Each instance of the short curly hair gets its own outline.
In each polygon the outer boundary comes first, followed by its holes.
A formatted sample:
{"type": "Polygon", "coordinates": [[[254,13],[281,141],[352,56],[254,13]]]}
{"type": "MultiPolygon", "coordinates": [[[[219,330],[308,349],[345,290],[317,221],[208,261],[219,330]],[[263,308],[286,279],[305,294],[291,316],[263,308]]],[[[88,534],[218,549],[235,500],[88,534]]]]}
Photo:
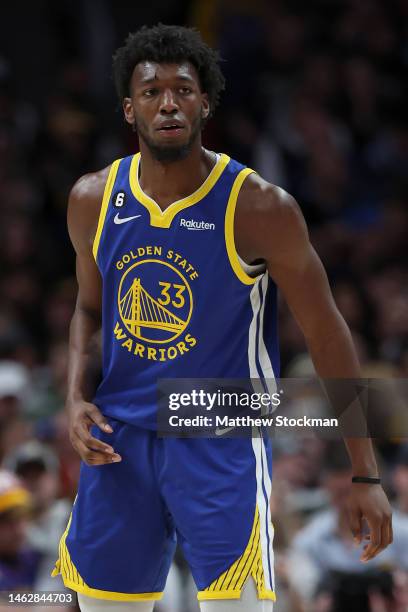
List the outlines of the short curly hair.
{"type": "Polygon", "coordinates": [[[128,35],[124,45],[117,50],[113,57],[113,75],[117,93],[121,103],[125,97],[130,96],[130,83],[134,68],[141,61],[153,61],[159,63],[179,63],[187,60],[196,68],[200,82],[201,90],[208,94],[211,116],[219,102],[221,92],[225,87],[225,80],[220,67],[220,55],[203,42],[199,32],[193,28],[160,24],[152,27],[143,26],[137,31],[128,35]]]}

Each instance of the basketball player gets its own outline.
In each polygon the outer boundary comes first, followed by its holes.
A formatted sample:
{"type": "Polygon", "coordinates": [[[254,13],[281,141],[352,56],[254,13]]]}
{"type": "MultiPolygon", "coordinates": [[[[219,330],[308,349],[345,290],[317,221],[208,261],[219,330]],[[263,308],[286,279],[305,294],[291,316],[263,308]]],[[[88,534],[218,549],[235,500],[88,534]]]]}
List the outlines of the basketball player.
{"type": "MultiPolygon", "coordinates": [[[[77,592],[82,612],[115,610],[149,612],[162,594],[177,539],[194,576],[202,612],[271,612],[275,598],[272,549],[273,533],[269,504],[271,489],[271,451],[268,439],[161,439],[155,434],[157,378],[271,378],[279,374],[276,327],[276,285],[280,288],[305,336],[316,370],[321,377],[358,377],[359,369],[349,330],[335,306],[323,267],[310,243],[302,214],[291,196],[224,154],[202,148],[201,131],[216,107],[224,83],[216,53],[206,46],[194,30],[160,25],[133,33],[114,56],[114,75],[125,118],[139,135],[140,153],[115,161],[107,168],[80,178],[71,191],[68,214],[69,231],[77,256],[78,299],[70,330],[69,388],[67,401],[71,441],[83,460],[77,497],[60,549],[54,574],[61,573],[65,584],[77,592]],[[103,336],[103,378],[93,398],[86,397],[84,390],[91,338],[101,327],[103,336]]],[[[366,439],[347,439],[353,474],[369,481],[351,485],[351,527],[357,541],[361,541],[363,516],[370,527],[370,538],[361,556],[366,562],[392,542],[391,509],[380,484],[371,442],[366,439]]]]}

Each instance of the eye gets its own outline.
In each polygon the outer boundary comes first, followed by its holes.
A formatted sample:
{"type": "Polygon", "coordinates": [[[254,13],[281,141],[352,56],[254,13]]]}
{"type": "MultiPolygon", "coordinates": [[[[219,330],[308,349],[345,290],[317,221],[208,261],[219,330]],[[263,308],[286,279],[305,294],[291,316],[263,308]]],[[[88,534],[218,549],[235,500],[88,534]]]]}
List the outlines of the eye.
{"type": "Polygon", "coordinates": [[[192,93],[192,89],[189,87],[184,86],[179,88],[180,93],[184,94],[188,94],[192,93]]]}
{"type": "Polygon", "coordinates": [[[157,89],[155,88],[150,88],[146,90],[144,90],[143,95],[147,97],[151,97],[155,95],[157,93],[157,89]]]}

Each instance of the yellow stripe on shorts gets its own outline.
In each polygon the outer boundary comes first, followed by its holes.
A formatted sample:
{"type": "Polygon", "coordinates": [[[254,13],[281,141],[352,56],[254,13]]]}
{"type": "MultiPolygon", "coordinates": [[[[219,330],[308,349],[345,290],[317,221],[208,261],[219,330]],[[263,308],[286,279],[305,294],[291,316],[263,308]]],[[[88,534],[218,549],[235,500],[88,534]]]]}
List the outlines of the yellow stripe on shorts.
{"type": "Polygon", "coordinates": [[[163,592],[143,593],[125,593],[101,590],[90,587],[83,579],[71,559],[70,554],[66,545],[66,540],[71,522],[72,514],[71,514],[67,527],[61,538],[59,546],[59,557],[51,574],[52,578],[61,574],[65,586],[75,591],[90,597],[100,599],[104,599],[116,601],[146,601],[159,600],[163,597],[163,592]]]}
{"type": "Polygon", "coordinates": [[[265,589],[264,568],[263,569],[260,538],[260,517],[258,507],[256,507],[253,525],[249,540],[244,552],[231,566],[231,567],[215,580],[205,589],[198,593],[198,600],[223,599],[239,599],[244,585],[249,576],[253,578],[256,584],[259,599],[270,599],[275,601],[276,597],[273,591],[265,589]]]}

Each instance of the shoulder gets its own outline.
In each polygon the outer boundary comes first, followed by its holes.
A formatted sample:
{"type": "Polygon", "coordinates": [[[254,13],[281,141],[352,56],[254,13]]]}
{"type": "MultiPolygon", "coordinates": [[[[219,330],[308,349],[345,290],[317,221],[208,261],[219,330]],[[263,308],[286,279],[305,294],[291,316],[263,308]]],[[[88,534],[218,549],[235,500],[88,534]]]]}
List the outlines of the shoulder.
{"type": "Polygon", "coordinates": [[[294,197],[283,189],[266,181],[254,172],[249,174],[243,183],[237,201],[235,215],[235,232],[237,244],[241,249],[244,260],[249,261],[258,258],[267,259],[271,245],[273,244],[275,253],[279,251],[283,253],[289,251],[297,245],[305,243],[307,232],[305,221],[299,206],[294,197]]]}
{"type": "Polygon", "coordinates": [[[102,170],[84,175],[78,179],[70,191],[69,200],[69,210],[75,214],[78,208],[83,208],[87,205],[100,205],[104,190],[111,166],[111,164],[102,170]]]}
{"type": "Polygon", "coordinates": [[[97,226],[105,187],[111,167],[111,164],[102,170],[84,175],[78,179],[72,188],[69,197],[67,219],[69,233],[75,248],[79,247],[82,244],[92,244],[97,226]]]}
{"type": "Polygon", "coordinates": [[[297,216],[300,212],[299,207],[294,197],[279,186],[269,183],[253,171],[244,181],[237,200],[237,210],[238,214],[246,214],[254,216],[273,219],[275,222],[297,216]]]}

